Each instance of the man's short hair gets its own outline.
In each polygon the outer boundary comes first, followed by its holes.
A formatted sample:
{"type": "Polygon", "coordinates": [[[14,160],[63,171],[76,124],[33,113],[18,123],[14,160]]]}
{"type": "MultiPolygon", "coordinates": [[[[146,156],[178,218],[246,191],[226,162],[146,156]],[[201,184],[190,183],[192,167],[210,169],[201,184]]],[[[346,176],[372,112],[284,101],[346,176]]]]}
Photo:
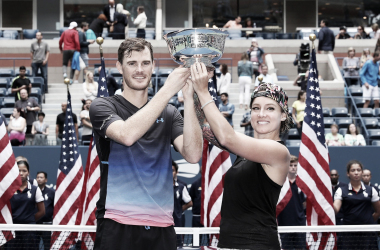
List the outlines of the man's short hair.
{"type": "Polygon", "coordinates": [[[329,21],[326,19],[322,19],[321,22],[322,22],[326,25],[324,26],[327,26],[329,25],[329,21]]]}
{"type": "Polygon", "coordinates": [[[86,22],[82,22],[81,25],[82,30],[83,28],[84,27],[89,25],[90,24],[86,22]]]}
{"type": "Polygon", "coordinates": [[[298,162],[298,157],[294,156],[295,155],[290,155],[290,163],[298,162]]]}
{"type": "Polygon", "coordinates": [[[224,92],[225,93],[221,93],[221,97],[223,95],[227,97],[228,97],[228,93],[224,92]]]}
{"type": "Polygon", "coordinates": [[[38,115],[38,117],[41,116],[45,117],[45,113],[41,112],[39,112],[38,115]]]}
{"type": "Polygon", "coordinates": [[[373,57],[378,57],[380,54],[380,52],[377,51],[373,53],[373,57]]]}
{"type": "Polygon", "coordinates": [[[138,10],[140,13],[144,12],[144,6],[138,6],[138,10]]]}
{"type": "Polygon", "coordinates": [[[122,65],[124,57],[125,56],[130,57],[132,52],[132,51],[136,51],[140,52],[144,50],[146,46],[149,50],[150,50],[152,63],[153,61],[153,48],[150,42],[146,41],[145,39],[139,38],[128,38],[120,44],[118,51],[118,60],[122,65]]]}
{"type": "Polygon", "coordinates": [[[265,67],[268,68],[268,66],[264,63],[262,63],[261,66],[261,68],[265,67]]]}
{"type": "Polygon", "coordinates": [[[173,159],[172,162],[172,166],[174,166],[177,173],[178,173],[178,169],[179,169],[178,165],[173,159]]]}
{"type": "Polygon", "coordinates": [[[25,66],[21,66],[20,65],[19,70],[26,70],[26,67],[25,66]]]}
{"type": "Polygon", "coordinates": [[[47,178],[47,173],[43,171],[39,171],[39,173],[38,171],[36,176],[38,176],[38,174],[44,174],[46,180],[47,178]]]}
{"type": "Polygon", "coordinates": [[[347,31],[347,30],[346,26],[341,26],[339,30],[342,30],[347,31]]]}

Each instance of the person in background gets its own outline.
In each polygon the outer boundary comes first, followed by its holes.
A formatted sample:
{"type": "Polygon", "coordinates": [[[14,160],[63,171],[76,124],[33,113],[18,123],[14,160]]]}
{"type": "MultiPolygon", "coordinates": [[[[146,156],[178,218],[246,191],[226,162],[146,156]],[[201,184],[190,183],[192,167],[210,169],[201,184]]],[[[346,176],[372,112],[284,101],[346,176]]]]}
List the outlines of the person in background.
{"type": "Polygon", "coordinates": [[[33,145],[38,146],[44,146],[48,145],[47,137],[49,133],[49,126],[48,124],[44,122],[45,115],[43,112],[39,112],[38,115],[38,121],[33,122],[32,129],[32,133],[34,136],[33,141],[33,145]]]}
{"type": "MultiPolygon", "coordinates": [[[[373,187],[365,185],[362,181],[363,167],[362,163],[356,160],[351,160],[347,165],[347,175],[350,181],[347,186],[338,188],[334,196],[334,201],[333,205],[335,213],[339,212],[342,207],[343,215],[343,225],[371,225],[376,223],[380,215],[380,206],[379,195],[376,189],[373,187]]],[[[343,234],[342,239],[342,249],[356,249],[360,250],[371,249],[378,249],[377,242],[377,234],[374,232],[348,232],[343,234]]]]}
{"type": "MultiPolygon", "coordinates": [[[[67,78],[67,68],[69,61],[72,64],[74,53],[76,51],[80,52],[80,47],[78,31],[77,30],[78,24],[75,22],[71,22],[69,28],[63,32],[60,38],[59,43],[59,48],[61,52],[63,55],[63,67],[62,65],[63,73],[63,78],[67,78]],[[61,45],[63,44],[64,46],[61,45]]],[[[71,72],[70,77],[70,79],[73,79],[73,75],[71,72]]]]}
{"type": "Polygon", "coordinates": [[[112,32],[110,32],[111,28],[110,27],[114,25],[115,18],[114,17],[114,16],[116,12],[116,8],[115,1],[113,0],[108,0],[108,4],[104,6],[103,13],[106,17],[107,18],[106,22],[109,36],[110,36],[112,32]]]}
{"type": "Polygon", "coordinates": [[[302,127],[305,114],[304,112],[306,107],[306,92],[302,90],[298,92],[297,100],[293,103],[292,107],[293,107],[292,117],[293,116],[294,121],[296,121],[298,133],[301,138],[302,134],[302,127]]]}
{"type": "Polygon", "coordinates": [[[324,19],[320,21],[320,24],[321,28],[318,34],[319,43],[318,44],[318,53],[323,53],[325,54],[332,53],[334,49],[335,45],[335,38],[334,34],[332,30],[328,28],[328,20],[324,19]]]}
{"type": "MultiPolygon", "coordinates": [[[[252,22],[251,18],[247,17],[245,23],[244,28],[253,28],[254,26],[252,22]]],[[[255,36],[252,30],[244,30],[246,31],[242,31],[243,36],[248,37],[246,38],[250,37],[254,37],[255,36]]]]}
{"type": "Polygon", "coordinates": [[[49,45],[46,43],[42,41],[43,37],[41,33],[42,32],[38,32],[37,31],[36,36],[37,41],[33,42],[30,49],[32,61],[31,68],[32,66],[33,76],[37,76],[38,72],[39,68],[43,77],[45,86],[48,84],[47,81],[47,64],[49,57],[50,52],[49,45]]]}
{"type": "Polygon", "coordinates": [[[374,33],[373,39],[377,39],[376,40],[380,39],[380,32],[379,25],[376,23],[374,23],[371,27],[373,32],[374,32],[374,33]]]}
{"type": "Polygon", "coordinates": [[[32,85],[29,79],[25,76],[26,72],[26,70],[25,66],[20,66],[19,71],[19,76],[15,77],[12,81],[11,90],[12,93],[15,93],[15,102],[16,102],[21,99],[20,91],[23,89],[26,89],[28,93],[29,94],[30,94],[32,87],[32,85]]]}
{"type": "MultiPolygon", "coordinates": [[[[45,214],[42,218],[37,221],[36,224],[46,224],[51,225],[53,220],[54,205],[55,191],[53,188],[48,188],[46,185],[48,176],[46,172],[40,171],[38,173],[37,171],[36,181],[37,179],[38,186],[41,191],[43,198],[44,198],[45,214]]],[[[41,238],[44,246],[44,250],[50,250],[51,232],[47,231],[37,231],[36,234],[39,243],[41,238]]]]}
{"type": "Polygon", "coordinates": [[[247,111],[243,116],[243,118],[240,123],[240,127],[244,127],[244,134],[251,137],[254,137],[254,132],[253,128],[251,124],[251,111],[247,111]]]}
{"type": "Polygon", "coordinates": [[[348,85],[348,86],[357,84],[358,79],[352,79],[349,77],[355,77],[359,76],[360,63],[359,58],[355,57],[355,49],[352,47],[351,46],[348,50],[348,57],[346,57],[343,59],[342,68],[344,72],[344,77],[348,77],[345,79],[348,85]]]}
{"type": "Polygon", "coordinates": [[[88,58],[89,50],[89,45],[94,43],[96,41],[94,40],[87,39],[87,32],[89,29],[89,24],[86,22],[82,22],[81,25],[81,32],[79,29],[78,34],[79,34],[80,52],[80,56],[85,64],[86,66],[83,70],[83,75],[86,75],[88,69],[89,63],[88,65],[89,56],[88,58]]]}
{"type": "MultiPolygon", "coordinates": [[[[108,19],[107,18],[104,14],[100,14],[97,18],[92,21],[89,27],[89,30],[87,31],[91,30],[94,32],[95,36],[95,41],[97,37],[101,37],[103,32],[103,28],[108,19]]],[[[89,39],[90,39],[89,35],[88,38],[89,39]]],[[[91,39],[93,39],[92,37],[91,39]]]]}
{"type": "MultiPolygon", "coordinates": [[[[124,9],[122,3],[120,8],[119,6],[120,11],[116,10],[118,11],[117,12],[123,13],[122,14],[126,15],[127,21],[127,26],[126,24],[124,32],[125,34],[125,38],[129,38],[128,37],[129,21],[131,13],[127,10],[124,9]]],[[[117,6],[117,8],[118,10],[119,3],[117,6]]]]}
{"type": "Polygon", "coordinates": [[[365,65],[363,64],[369,60],[372,60],[373,58],[369,49],[370,48],[365,48],[365,50],[364,48],[361,56],[360,59],[360,69],[365,65]]]}
{"type": "Polygon", "coordinates": [[[379,101],[380,97],[379,94],[378,81],[380,78],[379,72],[379,68],[380,52],[374,52],[372,60],[369,60],[365,63],[360,71],[360,75],[362,86],[363,94],[363,98],[365,101],[363,108],[368,108],[370,102],[372,98],[374,102],[374,108],[379,108],[379,101]]]}
{"type": "Polygon", "coordinates": [[[336,36],[335,38],[338,39],[352,39],[350,35],[347,32],[347,30],[345,26],[341,26],[339,32],[336,36]]]}
{"type": "Polygon", "coordinates": [[[9,139],[11,143],[12,146],[19,146],[23,143],[25,139],[26,125],[26,121],[24,117],[24,112],[20,109],[22,108],[14,108],[13,113],[10,117],[10,121],[7,128],[9,133],[9,139]]]}
{"type": "Polygon", "coordinates": [[[262,72],[262,68],[263,58],[262,58],[264,54],[265,53],[263,49],[259,47],[257,40],[254,37],[251,41],[251,45],[247,52],[249,59],[253,64],[253,67],[254,73],[256,77],[262,72]]]}
{"type": "MultiPolygon", "coordinates": [[[[112,75],[108,74],[106,75],[107,87],[107,88],[109,96],[113,96],[117,93],[115,92],[120,89],[119,85],[117,84],[115,79],[112,75]]],[[[98,69],[98,72],[102,71],[101,70],[101,65],[98,69]]],[[[101,78],[100,81],[102,80],[101,78]]]]}
{"type": "Polygon", "coordinates": [[[219,78],[217,78],[217,87],[218,93],[229,93],[229,89],[231,81],[231,75],[228,71],[228,66],[225,64],[221,64],[220,67],[221,74],[219,78]]]}
{"type": "Polygon", "coordinates": [[[82,136],[81,141],[82,139],[82,143],[85,142],[90,142],[92,134],[92,124],[90,120],[89,113],[89,111],[92,101],[91,99],[87,99],[85,102],[84,107],[80,114],[81,122],[83,126],[82,136]]]}
{"type": "Polygon", "coordinates": [[[136,25],[137,29],[137,38],[141,38],[145,39],[146,32],[145,31],[147,21],[147,17],[145,13],[144,6],[138,6],[137,11],[138,15],[134,21],[134,25],[136,25]]]}
{"type": "Polygon", "coordinates": [[[86,74],[85,82],[83,82],[83,88],[84,96],[84,100],[91,99],[89,100],[93,100],[97,97],[98,91],[98,82],[95,82],[94,80],[93,73],[89,71],[86,74]]]}
{"type": "MultiPolygon", "coordinates": [[[[13,224],[36,224],[36,220],[37,221],[44,216],[45,212],[44,199],[42,195],[41,190],[37,187],[30,184],[28,180],[29,174],[29,166],[28,162],[24,161],[18,161],[17,163],[19,170],[19,174],[21,178],[22,183],[18,190],[15,193],[10,200],[12,213],[13,224]]],[[[38,248],[38,243],[36,239],[36,235],[35,231],[15,231],[16,237],[8,242],[5,248],[8,249],[24,249],[33,250],[38,248]]]]}
{"type": "Polygon", "coordinates": [[[338,133],[339,128],[337,124],[332,124],[331,127],[331,133],[328,133],[325,135],[326,143],[329,146],[343,146],[345,145],[343,136],[342,135],[338,133]]]}
{"type": "Polygon", "coordinates": [[[308,69],[304,75],[300,74],[298,75],[293,84],[295,86],[300,86],[302,91],[307,91],[307,85],[309,73],[308,69]]]}
{"type": "Polygon", "coordinates": [[[358,33],[356,35],[355,33],[354,39],[369,39],[370,37],[370,35],[366,33],[363,26],[359,25],[357,28],[358,33]]]}
{"type": "Polygon", "coordinates": [[[368,186],[375,187],[376,190],[376,187],[372,184],[371,183],[371,177],[372,179],[371,171],[368,169],[364,169],[362,175],[362,180],[364,184],[368,186]]]}
{"type": "Polygon", "coordinates": [[[357,126],[353,123],[351,124],[350,124],[348,128],[344,138],[345,140],[345,145],[348,146],[366,146],[366,142],[362,134],[359,134],[359,132],[357,126]]]}
{"type": "MultiPolygon", "coordinates": [[[[61,112],[58,116],[57,114],[56,125],[55,133],[56,135],[57,145],[61,145],[62,143],[62,137],[63,129],[65,121],[67,106],[67,102],[66,102],[61,103],[62,114],[61,112]]],[[[77,118],[76,114],[72,113],[73,117],[73,121],[74,123],[77,140],[78,142],[78,135],[79,135],[78,131],[77,118]]]]}
{"type": "Polygon", "coordinates": [[[128,24],[128,20],[127,16],[123,13],[124,9],[122,4],[117,4],[115,16],[114,17],[115,21],[114,26],[114,30],[112,35],[113,39],[125,39],[125,29],[128,24]]]}
{"type": "Polygon", "coordinates": [[[239,107],[243,109],[243,104],[245,105],[245,109],[249,109],[248,108],[250,93],[250,86],[252,82],[253,68],[253,63],[248,60],[248,56],[247,53],[243,53],[241,57],[241,59],[238,63],[239,88],[239,107]]]}
{"type": "Polygon", "coordinates": [[[231,20],[226,23],[223,27],[224,28],[239,29],[243,28],[242,27],[241,22],[241,18],[242,17],[238,16],[234,19],[236,20],[231,20]]]}
{"type": "Polygon", "coordinates": [[[268,66],[266,64],[262,64],[261,66],[261,70],[262,72],[257,78],[256,76],[255,82],[255,86],[256,88],[259,84],[260,83],[258,79],[259,77],[263,77],[263,78],[262,82],[269,83],[274,83],[272,76],[268,74],[268,66]]]}
{"type": "Polygon", "coordinates": [[[221,96],[221,103],[219,103],[219,109],[221,113],[226,119],[233,128],[233,114],[235,110],[235,108],[234,104],[228,102],[228,93],[222,93],[221,96]]]}
{"type": "MultiPolygon", "coordinates": [[[[337,170],[336,169],[332,169],[330,172],[330,176],[332,187],[332,193],[333,199],[334,201],[334,196],[337,189],[343,187],[347,186],[347,184],[339,181],[339,174],[337,170]]],[[[335,215],[336,219],[336,225],[343,225],[343,215],[341,210],[335,215]]],[[[339,238],[339,235],[338,236],[339,238]]]]}

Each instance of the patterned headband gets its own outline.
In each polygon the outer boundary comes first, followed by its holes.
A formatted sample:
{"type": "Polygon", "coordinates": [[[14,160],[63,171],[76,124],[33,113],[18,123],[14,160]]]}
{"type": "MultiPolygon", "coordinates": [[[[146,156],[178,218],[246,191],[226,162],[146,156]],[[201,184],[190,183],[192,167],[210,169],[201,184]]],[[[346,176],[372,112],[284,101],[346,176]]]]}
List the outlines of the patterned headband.
{"type": "Polygon", "coordinates": [[[287,118],[284,122],[284,126],[281,126],[281,133],[282,133],[288,130],[293,127],[294,123],[292,117],[289,112],[288,105],[288,97],[285,91],[279,86],[275,84],[267,83],[260,83],[258,87],[253,91],[251,98],[251,107],[255,98],[260,97],[267,97],[272,99],[277,102],[282,109],[285,114],[286,114],[287,118]]]}

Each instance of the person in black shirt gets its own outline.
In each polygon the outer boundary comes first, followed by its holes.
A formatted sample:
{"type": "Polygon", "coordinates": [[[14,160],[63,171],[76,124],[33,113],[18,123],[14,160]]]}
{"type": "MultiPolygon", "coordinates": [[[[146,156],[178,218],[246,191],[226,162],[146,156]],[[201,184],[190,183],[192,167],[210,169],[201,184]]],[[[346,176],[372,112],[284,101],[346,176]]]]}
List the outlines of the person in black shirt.
{"type": "MultiPolygon", "coordinates": [[[[61,103],[62,113],[57,116],[56,123],[56,130],[55,128],[56,135],[57,145],[61,145],[62,139],[63,128],[65,121],[66,112],[67,106],[67,102],[61,103]]],[[[77,117],[73,112],[73,118],[76,134],[77,140],[78,142],[78,132],[77,117]]]]}
{"type": "MultiPolygon", "coordinates": [[[[113,76],[109,75],[107,75],[106,78],[107,84],[107,88],[109,96],[114,96],[117,89],[118,90],[120,88],[118,84],[116,82],[115,78],[113,76]]],[[[98,72],[102,71],[101,70],[101,65],[98,69],[98,72]]],[[[99,79],[99,83],[101,80],[102,79],[99,79]]]]}
{"type": "Polygon", "coordinates": [[[321,20],[320,24],[321,28],[318,34],[319,43],[318,44],[318,53],[323,53],[325,54],[332,53],[335,47],[335,38],[334,34],[332,30],[328,28],[328,20],[321,20]]]}
{"type": "Polygon", "coordinates": [[[352,39],[350,35],[348,34],[345,26],[341,26],[340,28],[340,32],[337,34],[335,38],[338,39],[352,39]]]}
{"type": "Polygon", "coordinates": [[[29,79],[25,76],[26,72],[26,70],[25,66],[20,66],[19,71],[19,76],[13,79],[12,84],[12,93],[15,93],[15,101],[17,101],[21,99],[20,92],[21,89],[27,89],[28,93],[28,95],[30,94],[32,87],[32,85],[29,79]]]}

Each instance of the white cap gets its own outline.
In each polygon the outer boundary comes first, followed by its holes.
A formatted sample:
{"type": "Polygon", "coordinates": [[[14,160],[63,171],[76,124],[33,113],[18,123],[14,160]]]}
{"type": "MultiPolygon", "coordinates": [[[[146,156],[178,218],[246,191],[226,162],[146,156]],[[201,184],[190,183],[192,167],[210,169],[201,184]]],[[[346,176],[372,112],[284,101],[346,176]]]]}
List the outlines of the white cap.
{"type": "Polygon", "coordinates": [[[250,41],[254,42],[257,42],[257,39],[254,38],[250,41]]]}
{"type": "Polygon", "coordinates": [[[78,27],[78,26],[77,22],[73,21],[75,22],[71,22],[69,26],[69,29],[72,29],[78,27]]]}

